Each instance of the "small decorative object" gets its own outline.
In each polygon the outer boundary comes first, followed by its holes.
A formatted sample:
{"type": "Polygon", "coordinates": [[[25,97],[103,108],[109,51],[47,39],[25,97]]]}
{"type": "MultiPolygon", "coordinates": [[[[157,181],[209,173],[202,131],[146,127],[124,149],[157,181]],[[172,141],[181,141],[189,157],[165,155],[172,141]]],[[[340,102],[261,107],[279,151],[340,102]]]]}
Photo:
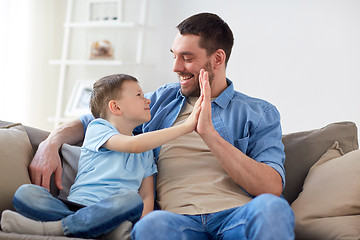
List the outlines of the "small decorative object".
{"type": "Polygon", "coordinates": [[[98,41],[93,41],[91,44],[90,59],[113,59],[114,57],[114,51],[111,43],[107,40],[100,40],[98,41]]]}
{"type": "Polygon", "coordinates": [[[120,18],[120,7],[119,1],[109,0],[89,0],[89,20],[92,21],[118,21],[120,18]]]}
{"type": "Polygon", "coordinates": [[[67,116],[79,116],[86,113],[90,113],[89,103],[92,90],[92,88],[93,82],[88,80],[81,80],[77,81],[74,88],[73,89],[69,102],[68,102],[65,114],[67,116]]]}

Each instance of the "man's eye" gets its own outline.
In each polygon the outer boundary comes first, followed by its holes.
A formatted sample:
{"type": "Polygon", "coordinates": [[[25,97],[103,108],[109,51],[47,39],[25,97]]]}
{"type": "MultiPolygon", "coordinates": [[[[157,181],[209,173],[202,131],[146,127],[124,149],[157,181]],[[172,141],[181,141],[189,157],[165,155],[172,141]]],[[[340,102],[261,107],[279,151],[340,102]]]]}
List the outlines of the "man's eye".
{"type": "Polygon", "coordinates": [[[193,59],[190,58],[184,58],[184,61],[189,62],[193,59]]]}

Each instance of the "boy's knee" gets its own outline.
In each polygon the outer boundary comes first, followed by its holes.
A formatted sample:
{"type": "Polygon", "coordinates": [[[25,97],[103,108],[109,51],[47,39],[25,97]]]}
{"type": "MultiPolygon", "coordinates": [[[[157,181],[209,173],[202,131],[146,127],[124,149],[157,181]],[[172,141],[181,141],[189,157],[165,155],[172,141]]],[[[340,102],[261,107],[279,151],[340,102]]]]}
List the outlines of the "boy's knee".
{"type": "Polygon", "coordinates": [[[14,195],[14,199],[20,200],[24,199],[28,201],[29,201],[29,197],[30,199],[35,195],[34,193],[40,190],[41,190],[42,187],[36,185],[30,184],[23,184],[25,185],[21,185],[16,191],[14,195]]]}

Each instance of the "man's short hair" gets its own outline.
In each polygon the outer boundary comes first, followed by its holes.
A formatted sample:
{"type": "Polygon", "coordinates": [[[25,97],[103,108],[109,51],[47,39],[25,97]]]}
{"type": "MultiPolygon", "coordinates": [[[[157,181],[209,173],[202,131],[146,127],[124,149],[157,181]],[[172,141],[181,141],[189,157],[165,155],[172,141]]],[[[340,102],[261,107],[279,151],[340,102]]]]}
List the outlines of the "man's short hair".
{"type": "Polygon", "coordinates": [[[215,14],[209,13],[202,13],[191,16],[180,23],[177,27],[181,35],[192,34],[200,37],[201,39],[199,44],[201,48],[206,49],[208,55],[212,54],[219,49],[223,49],[226,55],[225,63],[226,65],[230,57],[234,41],[232,32],[227,23],[215,14]]]}

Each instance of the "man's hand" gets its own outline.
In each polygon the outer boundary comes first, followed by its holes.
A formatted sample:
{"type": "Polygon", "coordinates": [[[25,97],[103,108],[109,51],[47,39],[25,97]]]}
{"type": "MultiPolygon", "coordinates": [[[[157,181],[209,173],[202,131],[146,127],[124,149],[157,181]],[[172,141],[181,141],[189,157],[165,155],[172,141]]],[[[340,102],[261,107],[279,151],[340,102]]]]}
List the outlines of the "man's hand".
{"type": "Polygon", "coordinates": [[[37,151],[29,167],[30,175],[32,183],[47,188],[49,191],[50,183],[51,174],[55,173],[55,183],[58,189],[62,190],[62,167],[60,157],[58,151],[58,147],[51,144],[48,139],[40,143],[37,151]]]}
{"type": "Polygon", "coordinates": [[[78,119],[62,124],[59,126],[49,135],[47,139],[40,143],[37,151],[29,167],[30,175],[32,183],[49,189],[50,183],[50,178],[53,173],[55,178],[55,183],[58,189],[62,190],[62,171],[63,171],[59,154],[59,150],[63,143],[74,144],[78,143],[83,140],[84,136],[84,131],[83,126],[80,120],[78,119]]]}
{"type": "Polygon", "coordinates": [[[199,115],[198,122],[196,128],[196,132],[202,137],[211,132],[211,131],[215,131],[215,130],[212,123],[211,108],[211,90],[209,81],[208,76],[208,72],[203,69],[201,69],[199,77],[199,81],[201,92],[200,98],[202,98],[201,106],[201,110],[199,115]]]}

